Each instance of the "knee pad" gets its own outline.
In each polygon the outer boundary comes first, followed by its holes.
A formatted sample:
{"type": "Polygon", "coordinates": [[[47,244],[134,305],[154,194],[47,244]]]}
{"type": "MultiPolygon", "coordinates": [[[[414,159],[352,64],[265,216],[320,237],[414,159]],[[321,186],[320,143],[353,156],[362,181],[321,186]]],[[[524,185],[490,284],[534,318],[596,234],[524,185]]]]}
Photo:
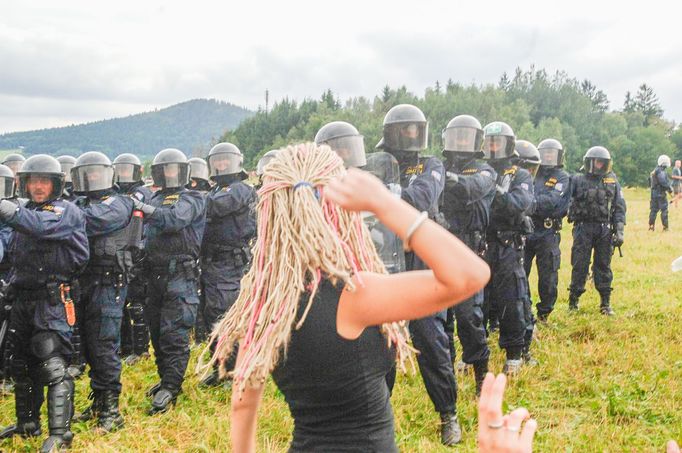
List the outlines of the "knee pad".
{"type": "Polygon", "coordinates": [[[56,333],[47,331],[42,331],[32,337],[30,347],[31,353],[41,361],[44,361],[49,358],[58,354],[58,351],[60,347],[60,339],[56,333]]]}
{"type": "Polygon", "coordinates": [[[37,372],[39,381],[44,385],[51,386],[63,381],[67,374],[67,365],[64,359],[59,356],[53,356],[39,364],[37,372]]]}
{"type": "Polygon", "coordinates": [[[130,318],[133,322],[133,324],[145,324],[144,313],[144,307],[140,304],[131,304],[126,307],[128,314],[130,318]]]}

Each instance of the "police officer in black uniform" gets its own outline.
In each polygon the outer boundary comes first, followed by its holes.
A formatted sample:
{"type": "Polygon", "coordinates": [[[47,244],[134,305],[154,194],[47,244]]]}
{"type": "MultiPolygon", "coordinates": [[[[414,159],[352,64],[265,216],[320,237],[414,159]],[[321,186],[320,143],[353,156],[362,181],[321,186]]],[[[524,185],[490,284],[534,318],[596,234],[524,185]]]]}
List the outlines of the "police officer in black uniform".
{"type": "MultiPolygon", "coordinates": [[[[118,353],[122,317],[126,298],[127,276],[133,264],[131,248],[137,248],[141,237],[141,222],[137,226],[132,222],[133,202],[131,198],[117,194],[113,188],[114,169],[109,158],[100,152],[92,151],[80,155],[72,169],[72,175],[74,194],[81,195],[75,202],[85,214],[90,251],[90,260],[80,279],[81,297],[81,312],[85,315],[81,327],[86,359],[90,367],[90,380],[92,404],[78,419],[84,421],[97,417],[99,428],[107,432],[121,427],[124,423],[119,411],[119,397],[121,390],[121,360],[118,353]],[[140,237],[133,237],[135,229],[140,237]]],[[[138,217],[135,221],[142,222],[138,217]]]]}
{"type": "Polygon", "coordinates": [[[73,184],[71,174],[71,170],[75,164],[76,158],[72,156],[68,155],[62,155],[57,157],[61,167],[62,172],[65,174],[65,179],[64,192],[62,198],[69,201],[73,201],[77,198],[73,191],[73,184]]]}
{"type": "Polygon", "coordinates": [[[15,176],[25,161],[27,159],[23,155],[14,153],[9,153],[11,154],[6,155],[2,162],[2,164],[10,168],[15,176]]]}
{"type": "Polygon", "coordinates": [[[35,155],[26,160],[19,171],[19,195],[31,199],[24,207],[5,200],[0,201],[0,220],[14,229],[11,253],[13,268],[10,286],[14,299],[9,332],[12,351],[10,366],[15,383],[15,395],[17,423],[0,432],[0,439],[15,435],[36,436],[41,435],[40,410],[43,400],[43,386],[47,386],[49,436],[44,442],[41,450],[46,452],[70,446],[73,437],[70,426],[73,409],[74,383],[67,371],[68,359],[72,353],[71,334],[75,322],[74,293],[70,289],[76,285],[75,279],[85,266],[89,256],[85,217],[75,205],[59,198],[63,191],[64,179],[59,162],[51,156],[35,155]]]}
{"type": "Polygon", "coordinates": [[[353,125],[347,122],[341,121],[334,121],[324,125],[317,133],[314,140],[317,145],[327,145],[338,155],[343,159],[345,168],[363,168],[367,164],[363,137],[353,125]]]}
{"type": "Polygon", "coordinates": [[[534,232],[526,238],[524,265],[527,277],[530,273],[534,258],[537,259],[539,301],[537,305],[537,316],[539,321],[546,322],[549,315],[553,310],[558,295],[558,271],[560,267],[561,257],[560,248],[562,221],[567,212],[570,199],[570,175],[563,170],[564,160],[564,151],[560,141],[553,139],[544,139],[538,146],[540,157],[540,165],[539,170],[534,180],[534,193],[535,199],[532,217],[534,232]]]}
{"type": "MultiPolygon", "coordinates": [[[[241,279],[247,270],[251,257],[249,242],[256,234],[255,206],[257,199],[254,188],[243,181],[248,177],[243,168],[243,156],[239,148],[230,143],[219,143],[211,149],[208,156],[209,176],[216,184],[206,196],[206,227],[201,248],[201,282],[205,328],[210,332],[213,326],[234,303],[239,295],[241,279]]],[[[208,386],[220,385],[217,367],[201,384],[208,386]]],[[[227,371],[233,371],[236,352],[224,366],[227,371]]],[[[211,350],[216,346],[212,343],[211,350]]]]}
{"type": "Polygon", "coordinates": [[[591,258],[594,250],[593,275],[595,286],[601,297],[600,312],[609,316],[614,314],[610,304],[611,286],[613,276],[610,266],[614,247],[620,247],[624,241],[624,229],[626,218],[626,203],[615,174],[611,169],[612,161],[608,150],[601,146],[594,146],[588,150],[583,159],[583,172],[573,176],[571,180],[571,200],[567,219],[573,223],[573,244],[571,254],[572,273],[569,300],[569,309],[577,311],[579,298],[584,291],[591,258]]]}
{"type": "Polygon", "coordinates": [[[663,226],[663,231],[668,231],[669,226],[668,219],[668,206],[667,193],[672,193],[673,191],[671,182],[667,175],[666,171],[671,165],[670,157],[666,155],[661,155],[658,159],[657,166],[652,172],[650,176],[651,195],[650,204],[649,230],[654,232],[656,219],[659,209],[661,213],[661,219],[663,226]]]}
{"type": "MultiPolygon", "coordinates": [[[[143,356],[148,355],[149,343],[149,332],[144,315],[144,308],[147,284],[143,266],[141,262],[142,256],[141,251],[144,247],[144,241],[142,241],[138,250],[131,250],[135,264],[128,276],[127,299],[121,326],[121,342],[120,353],[127,365],[133,365],[143,356]]],[[[119,190],[119,193],[131,196],[142,202],[149,202],[153,193],[144,183],[142,175],[144,168],[139,158],[131,153],[122,153],[113,160],[114,174],[114,180],[119,190]]],[[[135,212],[139,216],[141,212],[135,212]]]]}
{"type": "MultiPolygon", "coordinates": [[[[400,182],[402,189],[400,197],[419,210],[428,212],[430,218],[435,219],[439,216],[438,205],[445,183],[445,170],[442,162],[436,157],[421,157],[418,152],[427,149],[428,131],[428,124],[422,111],[413,105],[401,104],[395,106],[388,111],[383,122],[383,136],[376,148],[385,150],[394,156],[399,163],[401,175],[400,182]]],[[[442,312],[411,322],[409,328],[415,348],[420,351],[417,357],[418,363],[427,392],[441,418],[441,442],[445,445],[453,445],[461,441],[461,432],[456,413],[457,390],[446,328],[447,309],[442,312]]],[[[408,270],[426,269],[425,264],[413,253],[406,253],[406,266],[408,270]]]]}
{"type": "Polygon", "coordinates": [[[190,181],[187,188],[192,190],[196,190],[205,193],[211,189],[211,185],[209,181],[209,171],[207,163],[203,158],[197,157],[193,157],[188,160],[190,167],[190,181]]]}
{"type": "Polygon", "coordinates": [[[148,279],[148,291],[145,312],[152,339],[160,382],[151,388],[148,393],[153,398],[150,414],[166,411],[175,400],[181,389],[189,358],[189,332],[194,325],[198,303],[197,282],[198,273],[197,262],[205,226],[205,199],[199,192],[186,189],[189,179],[189,165],[185,154],[179,150],[170,148],[160,151],[155,157],[152,164],[152,174],[154,184],[162,188],[153,195],[149,203],[144,203],[133,197],[135,207],[144,213],[145,225],[146,272],[148,279]]]}
{"type": "Polygon", "coordinates": [[[492,277],[485,290],[486,305],[491,320],[496,319],[499,324],[499,346],[506,351],[506,360],[503,372],[513,374],[519,371],[523,363],[522,356],[530,361],[529,331],[532,332],[531,308],[528,296],[528,282],[523,266],[523,254],[525,235],[529,233],[527,214],[533,202],[533,183],[531,174],[527,170],[512,163],[512,158],[519,156],[515,149],[515,136],[511,127],[504,122],[492,122],[485,127],[485,136],[483,149],[484,155],[497,174],[496,192],[492,205],[490,225],[486,234],[487,250],[485,257],[491,269],[492,277]]]}
{"type": "Polygon", "coordinates": [[[263,182],[262,180],[265,166],[272,160],[277,156],[278,150],[270,150],[263,155],[257,162],[256,175],[258,177],[258,181],[254,189],[259,190],[262,186],[263,182]]]}
{"type": "MultiPolygon", "coordinates": [[[[5,324],[9,325],[11,301],[7,293],[7,284],[9,281],[11,268],[10,253],[10,245],[13,233],[12,227],[6,225],[0,225],[0,285],[2,294],[0,294],[0,325],[5,324]]],[[[0,164],[0,199],[11,200],[15,200],[15,178],[14,174],[10,168],[4,165],[0,164]]],[[[12,387],[8,378],[5,374],[5,365],[4,360],[7,341],[6,331],[5,334],[0,340],[0,394],[10,394],[12,387]]]]}
{"type": "MultiPolygon", "coordinates": [[[[470,115],[459,115],[451,120],[443,132],[443,154],[445,158],[446,178],[443,200],[441,209],[448,224],[448,229],[480,256],[484,256],[486,247],[485,234],[489,221],[491,204],[495,194],[496,172],[486,163],[479,160],[482,156],[483,130],[479,121],[470,115]]],[[[482,308],[484,295],[482,290],[469,299],[448,309],[448,335],[452,336],[456,319],[457,333],[462,346],[462,360],[464,364],[473,365],[475,375],[476,391],[480,394],[480,387],[487,371],[490,352],[488,347],[482,308]]],[[[450,341],[452,361],[455,357],[454,343],[452,337],[450,341]]]]}

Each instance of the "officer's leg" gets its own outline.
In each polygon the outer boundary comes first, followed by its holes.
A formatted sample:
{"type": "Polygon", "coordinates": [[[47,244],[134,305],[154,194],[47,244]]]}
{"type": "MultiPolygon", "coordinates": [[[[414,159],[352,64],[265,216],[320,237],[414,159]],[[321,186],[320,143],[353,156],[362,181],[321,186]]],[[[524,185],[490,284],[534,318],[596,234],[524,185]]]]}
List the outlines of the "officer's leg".
{"type": "Polygon", "coordinates": [[[409,327],[414,346],[419,352],[417,360],[427,392],[433,403],[436,411],[441,414],[441,441],[448,445],[458,442],[461,438],[461,432],[456,421],[456,410],[457,388],[449,349],[448,340],[444,327],[445,319],[445,310],[437,314],[410,322],[409,327]]]}
{"type": "MultiPolygon", "coordinates": [[[[166,282],[170,277],[160,274],[153,273],[150,277],[148,283],[148,291],[146,300],[144,313],[154,351],[155,361],[159,377],[163,380],[163,374],[165,370],[164,359],[164,353],[160,345],[160,336],[162,309],[166,295],[166,282]]],[[[155,393],[159,386],[155,386],[147,392],[151,395],[155,393]]]]}
{"type": "Polygon", "coordinates": [[[592,250],[592,231],[586,224],[579,224],[574,226],[572,233],[573,235],[573,243],[571,251],[571,257],[572,273],[570,286],[569,309],[577,309],[579,297],[585,292],[585,285],[588,273],[592,250]]]}
{"type": "Polygon", "coordinates": [[[204,318],[204,313],[206,301],[205,277],[203,271],[200,278],[199,293],[199,303],[194,329],[194,341],[197,345],[206,341],[210,332],[206,326],[206,322],[204,318]]]}
{"type": "MultiPolygon", "coordinates": [[[[540,251],[541,244],[542,238],[536,234],[532,234],[528,236],[525,246],[524,253],[523,267],[528,278],[531,272],[533,260],[540,251]]],[[[537,266],[538,268],[538,274],[540,271],[540,257],[538,256],[537,266]]],[[[532,299],[529,286],[528,297],[531,301],[532,299]]]]}
{"type": "Polygon", "coordinates": [[[487,250],[484,258],[490,269],[491,278],[484,288],[484,298],[483,305],[484,327],[486,328],[487,334],[497,329],[498,325],[497,308],[497,303],[494,299],[494,282],[497,274],[496,270],[497,262],[497,257],[499,250],[497,241],[492,241],[487,243],[487,250]]]}
{"type": "Polygon", "coordinates": [[[451,359],[452,362],[454,363],[456,359],[456,350],[454,340],[455,318],[455,307],[449,307],[446,312],[445,331],[448,337],[448,341],[451,359]]]}
{"type": "Polygon", "coordinates": [[[560,245],[560,234],[549,230],[543,237],[542,241],[538,249],[537,261],[538,277],[538,288],[540,297],[540,301],[537,305],[538,319],[545,321],[553,309],[557,298],[558,274],[561,258],[560,245]]]}
{"type": "Polygon", "coordinates": [[[668,203],[667,198],[665,195],[659,198],[659,206],[661,213],[661,218],[664,229],[664,231],[667,231],[669,226],[668,219],[668,203]]]}
{"type": "Polygon", "coordinates": [[[133,353],[132,326],[132,322],[131,317],[129,313],[128,305],[127,304],[123,311],[123,316],[121,326],[121,330],[120,334],[121,340],[120,353],[122,357],[126,358],[133,353]]]}
{"type": "Polygon", "coordinates": [[[146,282],[144,274],[139,274],[128,284],[127,299],[127,304],[123,312],[122,336],[125,332],[125,337],[121,337],[121,345],[122,355],[128,365],[133,365],[143,356],[148,354],[149,344],[149,332],[144,315],[144,309],[146,294],[146,282]]]}
{"type": "Polygon", "coordinates": [[[169,277],[167,288],[160,314],[158,345],[160,351],[164,357],[161,386],[154,396],[150,413],[162,412],[168,409],[169,405],[174,402],[181,389],[190,355],[189,342],[190,331],[195,322],[198,303],[198,298],[195,280],[187,278],[184,272],[179,272],[169,277]]]}
{"type": "Polygon", "coordinates": [[[127,307],[127,311],[132,322],[131,331],[132,329],[133,350],[134,354],[139,357],[148,355],[150,337],[149,330],[146,323],[144,314],[145,308],[142,300],[136,300],[127,307]]]}
{"type": "Polygon", "coordinates": [[[655,226],[655,222],[657,214],[658,208],[658,204],[655,195],[652,194],[650,200],[650,207],[649,224],[649,228],[650,230],[654,230],[655,226]]]}
{"type": "Polygon", "coordinates": [[[614,314],[610,304],[610,297],[612,289],[612,285],[613,275],[610,267],[613,254],[613,246],[611,242],[611,232],[608,225],[603,225],[599,236],[595,245],[594,262],[593,269],[595,286],[600,295],[601,300],[600,307],[601,314],[610,315],[614,314]]]}
{"type": "Polygon", "coordinates": [[[462,348],[462,359],[465,363],[474,365],[476,389],[478,395],[484,378],[488,370],[488,363],[490,352],[487,342],[487,338],[483,321],[483,313],[482,308],[484,293],[480,291],[469,299],[455,306],[453,310],[455,314],[457,325],[457,332],[462,348]]]}

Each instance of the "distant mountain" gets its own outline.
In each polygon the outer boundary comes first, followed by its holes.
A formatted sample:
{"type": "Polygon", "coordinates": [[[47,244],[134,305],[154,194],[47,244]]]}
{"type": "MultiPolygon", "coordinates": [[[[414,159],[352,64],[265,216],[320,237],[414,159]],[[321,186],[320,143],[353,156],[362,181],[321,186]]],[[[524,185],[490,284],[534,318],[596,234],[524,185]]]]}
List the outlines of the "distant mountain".
{"type": "Polygon", "coordinates": [[[47,153],[54,155],[65,154],[78,155],[85,151],[98,150],[112,157],[124,152],[131,152],[141,156],[150,156],[164,148],[172,147],[182,149],[189,157],[194,150],[207,148],[211,141],[219,138],[228,130],[234,129],[244,119],[253,114],[248,110],[219,100],[195,99],[151,112],[132,115],[126,117],[99,121],[85,124],[0,135],[0,149],[16,149],[22,147],[25,154],[47,153]]]}

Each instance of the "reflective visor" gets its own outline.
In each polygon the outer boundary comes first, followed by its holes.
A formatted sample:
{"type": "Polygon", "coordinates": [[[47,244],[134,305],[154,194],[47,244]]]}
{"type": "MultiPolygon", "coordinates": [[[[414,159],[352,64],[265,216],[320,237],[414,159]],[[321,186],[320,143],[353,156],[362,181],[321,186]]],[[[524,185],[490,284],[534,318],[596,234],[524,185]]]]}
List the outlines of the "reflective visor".
{"type": "Polygon", "coordinates": [[[15,182],[15,178],[5,177],[0,177],[0,198],[10,198],[14,196],[15,182]]]}
{"type": "Polygon", "coordinates": [[[218,153],[220,154],[215,154],[208,157],[209,176],[212,177],[222,175],[227,175],[240,173],[242,169],[243,156],[232,153],[218,153]]]}
{"type": "Polygon", "coordinates": [[[94,192],[112,188],[114,172],[113,167],[102,165],[87,165],[79,167],[72,168],[71,175],[74,191],[82,193],[85,192],[94,192]]]}
{"type": "Polygon", "coordinates": [[[383,138],[385,147],[392,150],[401,151],[421,151],[426,149],[428,140],[428,123],[395,123],[385,125],[383,138]]]}
{"type": "Polygon", "coordinates": [[[152,177],[155,185],[164,188],[173,188],[185,186],[189,181],[189,165],[186,163],[168,163],[164,164],[152,165],[152,177]]]}
{"type": "Polygon", "coordinates": [[[541,166],[556,166],[560,165],[559,160],[560,150],[555,148],[544,148],[538,150],[540,154],[541,162],[541,166]]]}
{"type": "Polygon", "coordinates": [[[515,144],[515,138],[501,135],[493,135],[491,136],[486,136],[484,140],[483,149],[484,157],[487,159],[494,160],[507,158],[512,156],[515,144]]]}
{"type": "Polygon", "coordinates": [[[595,158],[586,158],[586,169],[588,173],[595,175],[604,175],[611,170],[611,159],[595,158]]]}
{"type": "Polygon", "coordinates": [[[343,159],[345,167],[348,168],[355,167],[353,168],[363,167],[367,164],[365,153],[364,140],[362,136],[347,136],[332,139],[324,143],[326,144],[343,159]]]}
{"type": "Polygon", "coordinates": [[[126,163],[120,163],[118,164],[114,164],[115,176],[115,181],[118,183],[132,183],[137,182],[142,180],[141,167],[138,165],[126,163]]]}
{"type": "Polygon", "coordinates": [[[446,129],[443,133],[443,151],[458,152],[476,153],[480,152],[481,146],[482,131],[474,128],[454,127],[446,129]]]}
{"type": "Polygon", "coordinates": [[[65,174],[65,182],[72,182],[71,171],[74,165],[73,163],[60,163],[62,172],[65,174]]]}

